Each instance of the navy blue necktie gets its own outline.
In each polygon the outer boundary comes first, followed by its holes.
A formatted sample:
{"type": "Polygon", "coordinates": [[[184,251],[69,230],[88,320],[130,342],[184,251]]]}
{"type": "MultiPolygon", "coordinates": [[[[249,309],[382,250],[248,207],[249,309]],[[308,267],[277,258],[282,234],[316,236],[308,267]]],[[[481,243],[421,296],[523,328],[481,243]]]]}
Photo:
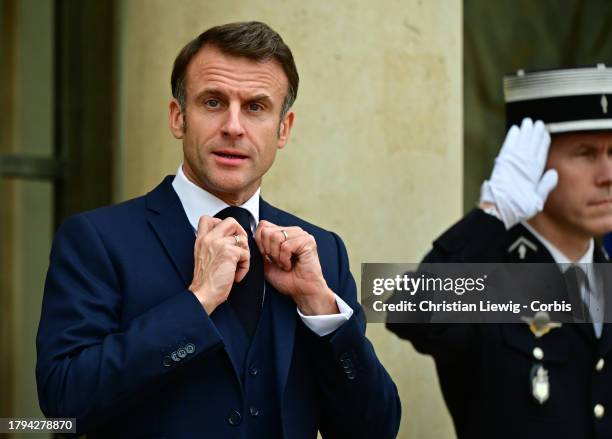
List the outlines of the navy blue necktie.
{"type": "Polygon", "coordinates": [[[234,206],[229,206],[218,213],[214,216],[221,219],[232,217],[240,224],[247,234],[250,253],[250,265],[249,270],[241,282],[233,284],[228,298],[228,302],[235,312],[250,338],[252,339],[256,330],[263,303],[264,285],[263,260],[252,234],[250,224],[250,214],[248,210],[234,206]]]}

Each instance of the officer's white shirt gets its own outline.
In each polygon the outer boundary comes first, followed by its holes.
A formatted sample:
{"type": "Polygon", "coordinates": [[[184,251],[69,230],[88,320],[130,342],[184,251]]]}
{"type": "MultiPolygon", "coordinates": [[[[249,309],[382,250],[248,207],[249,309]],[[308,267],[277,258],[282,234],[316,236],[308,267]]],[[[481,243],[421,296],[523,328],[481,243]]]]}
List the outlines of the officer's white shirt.
{"type": "MultiPolygon", "coordinates": [[[[199,219],[203,215],[213,216],[225,208],[230,206],[223,201],[191,182],[184,174],[181,163],[173,180],[172,185],[180,200],[187,217],[193,229],[197,232],[199,219]]],[[[324,336],[336,330],[353,315],[353,309],[339,297],[335,295],[337,305],[340,312],[339,314],[310,316],[303,315],[296,306],[297,313],[308,328],[320,336],[324,336]]],[[[254,235],[259,221],[259,203],[260,189],[259,187],[252,197],[240,206],[251,213],[251,231],[254,235]]]]}
{"type": "MultiPolygon", "coordinates": [[[[603,292],[603,283],[600,275],[597,275],[593,269],[594,239],[591,239],[588,249],[585,253],[577,262],[573,262],[561,251],[526,222],[523,220],[522,225],[532,233],[546,248],[552,256],[554,260],[564,274],[572,264],[575,264],[585,271],[589,284],[594,292],[590,293],[589,304],[589,308],[593,321],[593,326],[597,337],[600,338],[603,330],[603,323],[604,295],[600,293],[603,292]]],[[[585,295],[588,294],[587,289],[581,286],[581,298],[585,302],[585,295]]]]}

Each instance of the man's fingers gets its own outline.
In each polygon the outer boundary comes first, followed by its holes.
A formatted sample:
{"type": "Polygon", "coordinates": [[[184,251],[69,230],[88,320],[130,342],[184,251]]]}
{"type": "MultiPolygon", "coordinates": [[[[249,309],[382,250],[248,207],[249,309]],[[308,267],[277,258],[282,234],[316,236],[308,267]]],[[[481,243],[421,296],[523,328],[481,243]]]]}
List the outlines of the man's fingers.
{"type": "Polygon", "coordinates": [[[199,218],[197,232],[197,236],[204,236],[218,224],[222,221],[217,218],[205,215],[204,215],[199,218]]]}
{"type": "Polygon", "coordinates": [[[500,156],[503,154],[507,154],[513,150],[514,146],[519,138],[520,132],[519,128],[514,124],[509,130],[507,134],[499,154],[500,156]]]}
{"type": "Polygon", "coordinates": [[[309,245],[309,241],[314,240],[310,235],[299,227],[292,227],[278,226],[266,221],[261,221],[255,235],[255,240],[261,253],[271,262],[278,266],[285,271],[291,270],[293,266],[293,258],[304,248],[309,245]]]}
{"type": "Polygon", "coordinates": [[[286,242],[285,236],[283,233],[283,229],[279,228],[269,228],[267,234],[264,230],[264,246],[266,249],[266,254],[268,254],[273,261],[280,265],[279,260],[281,245],[285,240],[286,242]]]}
{"type": "Polygon", "coordinates": [[[262,241],[266,254],[269,255],[273,262],[285,270],[290,270],[292,266],[292,253],[299,248],[299,244],[304,237],[310,236],[299,227],[290,227],[286,228],[280,227],[264,230],[262,234],[262,241]]]}
{"type": "Polygon", "coordinates": [[[520,133],[519,137],[518,142],[519,147],[524,148],[531,143],[530,141],[532,137],[533,133],[533,129],[534,127],[532,119],[528,118],[524,118],[521,124],[520,133]]]}
{"type": "Polygon", "coordinates": [[[545,172],[536,189],[537,192],[544,204],[549,194],[554,188],[557,184],[558,180],[558,172],[554,169],[550,169],[545,172]]]}
{"type": "Polygon", "coordinates": [[[227,236],[222,238],[223,240],[227,245],[234,246],[244,249],[249,252],[248,242],[248,238],[241,235],[233,235],[231,236],[227,236]]]}
{"type": "Polygon", "coordinates": [[[545,165],[547,158],[550,145],[551,141],[550,135],[546,129],[544,123],[541,121],[537,121],[534,130],[536,130],[538,134],[538,137],[536,145],[536,155],[538,164],[545,165]]]}
{"type": "Polygon", "coordinates": [[[214,237],[222,237],[238,235],[246,241],[248,239],[248,235],[242,226],[232,217],[228,217],[223,220],[219,220],[219,221],[211,232],[214,237]]]}
{"type": "Polygon", "coordinates": [[[264,236],[264,230],[266,235],[272,229],[279,227],[274,224],[270,222],[265,220],[261,220],[258,225],[254,238],[259,250],[262,255],[267,255],[266,247],[264,244],[265,239],[264,236]]]}
{"type": "Polygon", "coordinates": [[[278,260],[280,265],[283,269],[289,271],[292,267],[292,259],[297,250],[302,246],[304,241],[308,235],[306,234],[299,236],[295,237],[281,243],[280,248],[278,260]]]}
{"type": "Polygon", "coordinates": [[[250,253],[247,246],[247,249],[237,247],[238,251],[238,259],[234,281],[237,282],[241,282],[246,275],[249,270],[250,266],[250,253]]]}

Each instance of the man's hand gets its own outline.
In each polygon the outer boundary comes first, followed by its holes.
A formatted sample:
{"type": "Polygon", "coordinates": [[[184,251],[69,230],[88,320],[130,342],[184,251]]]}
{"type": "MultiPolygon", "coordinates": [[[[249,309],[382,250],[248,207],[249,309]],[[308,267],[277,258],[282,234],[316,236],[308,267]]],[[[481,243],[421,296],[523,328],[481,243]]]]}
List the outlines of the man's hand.
{"type": "Polygon", "coordinates": [[[280,292],[291,296],[300,310],[305,315],[315,315],[334,314],[339,313],[334,294],[329,288],[323,276],[318,255],[316,242],[313,236],[304,231],[299,227],[280,227],[262,219],[259,224],[254,238],[264,258],[264,273],[266,280],[280,292]]]}
{"type": "Polygon", "coordinates": [[[194,247],[194,272],[192,282],[188,289],[194,293],[209,315],[222,303],[226,301],[234,282],[240,282],[248,272],[250,259],[247,234],[237,221],[233,218],[220,219],[203,215],[199,221],[196,241],[194,247]]]}
{"type": "Polygon", "coordinates": [[[510,128],[495,163],[490,179],[484,182],[481,189],[480,206],[485,207],[494,206],[499,213],[507,229],[524,220],[530,219],[542,210],[549,193],[556,186],[558,179],[557,171],[553,169],[544,172],[551,140],[549,135],[542,121],[538,121],[534,124],[531,119],[527,118],[522,121],[520,129],[515,125],[510,128]]]}

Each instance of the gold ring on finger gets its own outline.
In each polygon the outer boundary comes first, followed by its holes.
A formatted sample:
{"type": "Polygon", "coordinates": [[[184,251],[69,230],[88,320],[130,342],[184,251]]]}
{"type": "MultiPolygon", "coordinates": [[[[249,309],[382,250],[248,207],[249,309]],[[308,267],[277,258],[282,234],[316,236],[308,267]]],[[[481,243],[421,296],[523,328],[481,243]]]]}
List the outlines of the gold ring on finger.
{"type": "Polygon", "coordinates": [[[283,234],[285,241],[288,239],[288,235],[286,231],[285,230],[281,230],[282,235],[283,234]]]}
{"type": "Polygon", "coordinates": [[[233,235],[233,236],[235,240],[235,244],[236,246],[240,246],[240,241],[241,243],[240,236],[238,235],[233,235]]]}

